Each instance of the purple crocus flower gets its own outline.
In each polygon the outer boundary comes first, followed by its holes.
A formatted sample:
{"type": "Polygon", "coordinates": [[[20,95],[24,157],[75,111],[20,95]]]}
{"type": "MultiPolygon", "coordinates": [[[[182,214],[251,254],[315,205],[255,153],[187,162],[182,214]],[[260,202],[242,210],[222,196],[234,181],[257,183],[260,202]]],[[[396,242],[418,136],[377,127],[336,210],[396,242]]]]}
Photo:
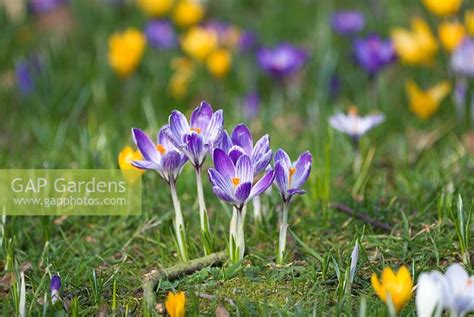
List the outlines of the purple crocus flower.
{"type": "Polygon", "coordinates": [[[245,30],[240,36],[238,45],[240,52],[244,53],[248,52],[252,52],[257,46],[257,38],[256,34],[252,31],[248,30],[245,30]]]}
{"type": "Polygon", "coordinates": [[[284,150],[280,149],[275,153],[275,183],[278,188],[285,205],[290,202],[294,195],[299,194],[304,194],[305,192],[301,188],[307,180],[311,172],[312,160],[312,155],[308,151],[301,154],[296,162],[292,162],[287,154],[284,150]]]}
{"type": "Polygon", "coordinates": [[[166,50],[171,49],[177,47],[177,38],[176,33],[172,25],[169,21],[161,20],[162,21],[153,20],[148,23],[145,28],[145,33],[147,40],[151,47],[158,48],[166,50]]]}
{"type": "Polygon", "coordinates": [[[356,63],[366,71],[371,76],[375,75],[385,67],[395,61],[396,55],[393,43],[389,40],[384,41],[377,34],[372,34],[364,38],[356,39],[353,44],[353,52],[356,63]]]}
{"type": "Polygon", "coordinates": [[[61,287],[61,280],[59,276],[57,275],[53,275],[51,279],[50,285],[51,299],[51,300],[53,304],[57,302],[59,298],[59,291],[61,287]]]}
{"type": "Polygon", "coordinates": [[[213,150],[215,143],[220,137],[223,130],[223,111],[219,110],[213,113],[212,107],[204,101],[192,112],[189,124],[184,114],[179,111],[174,110],[169,118],[169,124],[164,130],[172,143],[187,156],[191,163],[196,168],[200,169],[208,153],[213,150]]]}
{"type": "Polygon", "coordinates": [[[451,57],[451,67],[455,73],[461,76],[470,77],[474,77],[474,39],[465,39],[462,43],[453,53],[451,57]]]}
{"type": "Polygon", "coordinates": [[[260,99],[259,95],[257,91],[251,91],[244,97],[243,104],[243,113],[244,117],[248,120],[254,119],[258,115],[260,107],[260,99]]]}
{"type": "Polygon", "coordinates": [[[225,130],[219,146],[219,147],[226,152],[235,164],[241,155],[246,155],[251,158],[252,165],[254,169],[253,173],[254,176],[259,174],[266,169],[272,158],[272,151],[270,147],[270,138],[268,134],[265,135],[258,140],[254,146],[252,136],[250,131],[245,124],[240,124],[235,126],[230,137],[225,130]]]}
{"type": "Polygon", "coordinates": [[[288,43],[283,43],[273,48],[261,48],[257,53],[258,64],[263,71],[275,77],[280,78],[294,74],[300,70],[308,59],[308,52],[304,49],[300,48],[288,43]]]}
{"type": "Polygon", "coordinates": [[[269,188],[273,182],[274,176],[274,170],[267,171],[263,177],[254,184],[254,173],[255,169],[249,156],[245,154],[240,155],[235,164],[230,155],[221,149],[214,149],[213,158],[215,168],[210,168],[208,172],[210,180],[213,186],[213,190],[219,199],[229,203],[241,211],[245,204],[254,197],[258,196],[269,188]]]}
{"type": "Polygon", "coordinates": [[[31,93],[35,88],[35,78],[41,70],[41,63],[39,57],[36,55],[34,55],[26,60],[22,60],[16,63],[15,70],[16,82],[21,94],[25,96],[31,93]]]}
{"type": "Polygon", "coordinates": [[[38,13],[42,13],[50,11],[55,9],[59,6],[66,3],[66,0],[30,0],[30,1],[29,5],[32,11],[38,13]]]}
{"type": "Polygon", "coordinates": [[[187,160],[186,156],[179,151],[170,141],[165,132],[167,125],[160,130],[156,146],[151,139],[141,130],[137,128],[132,128],[132,133],[133,139],[138,149],[143,157],[143,160],[139,161],[132,161],[132,165],[138,168],[143,169],[155,170],[168,184],[175,184],[177,178],[181,172],[183,167],[187,160]]]}
{"type": "Polygon", "coordinates": [[[340,35],[349,35],[354,34],[360,32],[364,28],[365,24],[365,20],[364,16],[360,11],[352,10],[346,10],[342,11],[338,11],[332,14],[331,19],[331,26],[334,31],[340,35]]]}

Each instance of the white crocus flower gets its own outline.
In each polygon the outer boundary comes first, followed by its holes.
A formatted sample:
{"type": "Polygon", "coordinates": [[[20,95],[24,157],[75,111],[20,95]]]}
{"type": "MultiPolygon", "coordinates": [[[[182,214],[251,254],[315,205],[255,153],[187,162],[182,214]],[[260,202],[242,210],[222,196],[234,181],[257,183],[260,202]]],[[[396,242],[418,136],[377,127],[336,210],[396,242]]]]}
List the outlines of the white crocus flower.
{"type": "Polygon", "coordinates": [[[350,136],[354,140],[356,141],[369,130],[383,122],[385,120],[385,116],[381,114],[368,115],[363,117],[358,115],[356,107],[351,107],[346,115],[341,112],[334,115],[329,119],[330,124],[333,128],[342,132],[350,136]]]}
{"type": "Polygon", "coordinates": [[[465,269],[460,264],[457,263],[450,265],[445,274],[446,283],[444,287],[445,307],[449,309],[453,316],[460,317],[465,315],[466,313],[474,311],[474,276],[469,276],[465,269]]]}
{"type": "Polygon", "coordinates": [[[444,286],[446,281],[444,276],[439,272],[433,271],[435,272],[423,273],[419,275],[416,291],[416,301],[417,317],[423,317],[440,316],[443,308],[443,292],[444,286]]]}

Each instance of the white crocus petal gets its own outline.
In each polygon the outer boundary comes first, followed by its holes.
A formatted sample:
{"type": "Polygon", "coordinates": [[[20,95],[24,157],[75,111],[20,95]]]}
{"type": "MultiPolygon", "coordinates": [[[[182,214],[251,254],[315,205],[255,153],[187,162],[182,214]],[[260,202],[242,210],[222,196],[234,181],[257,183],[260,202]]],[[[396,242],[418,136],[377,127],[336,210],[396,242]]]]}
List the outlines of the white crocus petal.
{"type": "Polygon", "coordinates": [[[441,273],[437,272],[432,272],[430,273],[423,273],[419,275],[416,291],[416,302],[417,316],[422,317],[440,316],[443,308],[443,290],[445,279],[441,273]]]}
{"type": "Polygon", "coordinates": [[[366,133],[369,130],[383,122],[385,118],[383,114],[379,114],[362,117],[357,115],[353,113],[348,114],[340,113],[335,114],[337,115],[332,116],[329,120],[330,125],[337,130],[347,134],[352,137],[359,137],[366,133]]]}
{"type": "Polygon", "coordinates": [[[352,283],[355,277],[355,273],[356,273],[358,259],[359,251],[359,244],[358,240],[357,240],[351,254],[350,275],[350,279],[351,283],[352,283]]]}
{"type": "Polygon", "coordinates": [[[446,307],[449,308],[452,313],[457,316],[462,316],[469,312],[474,311],[474,276],[469,277],[465,269],[459,264],[455,263],[448,268],[445,274],[446,279],[445,294],[447,298],[447,302],[446,307]]]}

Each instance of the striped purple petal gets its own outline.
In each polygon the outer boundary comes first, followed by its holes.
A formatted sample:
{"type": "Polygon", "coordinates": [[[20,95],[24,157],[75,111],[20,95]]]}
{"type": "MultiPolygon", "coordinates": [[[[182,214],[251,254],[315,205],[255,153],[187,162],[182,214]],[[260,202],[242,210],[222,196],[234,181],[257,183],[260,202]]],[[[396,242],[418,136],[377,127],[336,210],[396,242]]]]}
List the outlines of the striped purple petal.
{"type": "Polygon", "coordinates": [[[234,164],[236,164],[238,159],[243,155],[245,154],[244,150],[241,147],[237,146],[232,146],[228,152],[229,157],[231,158],[234,164]]]}
{"type": "Polygon", "coordinates": [[[235,168],[234,164],[230,158],[223,150],[219,149],[215,149],[213,155],[213,159],[216,170],[224,177],[229,179],[235,176],[235,168]]]}
{"type": "Polygon", "coordinates": [[[213,144],[218,141],[221,134],[223,130],[224,119],[223,118],[223,110],[219,110],[215,112],[214,112],[205,131],[203,133],[203,138],[207,144],[213,144]]]}
{"type": "Polygon", "coordinates": [[[235,195],[237,202],[243,206],[247,201],[249,197],[252,187],[252,183],[250,182],[245,182],[238,185],[235,190],[235,195]]]}
{"type": "Polygon", "coordinates": [[[220,187],[214,186],[213,189],[214,194],[220,199],[231,204],[233,204],[235,201],[232,196],[230,196],[228,192],[223,191],[220,187]]]}
{"type": "Polygon", "coordinates": [[[244,124],[239,124],[233,129],[231,138],[234,145],[237,145],[244,149],[245,153],[250,156],[252,154],[253,148],[253,141],[251,133],[247,126],[244,124]]]}
{"type": "Polygon", "coordinates": [[[204,152],[205,152],[204,146],[202,138],[198,133],[193,132],[189,134],[185,134],[184,141],[186,145],[186,148],[190,155],[190,159],[194,160],[192,162],[194,166],[200,166],[202,163],[203,159],[205,156],[204,152]]]}
{"type": "Polygon", "coordinates": [[[274,181],[275,174],[274,170],[269,170],[253,187],[250,194],[249,199],[251,199],[261,194],[267,190],[272,184],[274,181]]]}
{"type": "Polygon", "coordinates": [[[175,138],[180,141],[182,142],[183,140],[184,135],[188,133],[190,130],[190,128],[186,118],[180,111],[174,110],[171,114],[169,118],[169,126],[172,133],[175,134],[175,138]]]}
{"type": "Polygon", "coordinates": [[[294,189],[298,189],[305,183],[308,178],[311,171],[312,159],[312,154],[307,151],[300,155],[295,165],[295,169],[296,169],[295,173],[292,178],[292,182],[290,187],[294,189]]]}
{"type": "Polygon", "coordinates": [[[236,166],[236,177],[238,177],[239,178],[241,183],[252,182],[253,178],[253,169],[250,158],[246,155],[242,155],[237,161],[236,166]]]}
{"type": "Polygon", "coordinates": [[[149,137],[141,130],[137,128],[132,128],[132,133],[133,139],[137,147],[142,155],[146,160],[151,161],[158,165],[160,164],[161,158],[157,151],[155,146],[149,137]]]}
{"type": "Polygon", "coordinates": [[[213,111],[211,106],[206,102],[202,101],[199,107],[198,107],[192,112],[190,121],[191,127],[195,128],[199,128],[202,132],[206,130],[213,115],[213,111]]]}
{"type": "Polygon", "coordinates": [[[160,165],[158,165],[152,162],[152,161],[139,160],[137,161],[131,161],[131,164],[135,167],[141,169],[152,170],[156,170],[160,169],[160,165]]]}
{"type": "Polygon", "coordinates": [[[285,164],[283,160],[279,160],[275,165],[275,183],[281,194],[284,199],[286,199],[286,195],[288,188],[288,183],[289,177],[288,168],[283,164],[285,164]]]}
{"type": "Polygon", "coordinates": [[[260,157],[258,159],[256,162],[252,162],[252,164],[254,167],[254,175],[258,175],[268,167],[271,161],[272,157],[272,152],[271,150],[267,152],[267,153],[260,157]]]}
{"type": "Polygon", "coordinates": [[[209,179],[213,187],[219,187],[222,192],[226,193],[229,197],[233,197],[233,188],[229,178],[226,178],[217,171],[216,169],[210,168],[208,171],[209,179]]]}
{"type": "Polygon", "coordinates": [[[284,166],[289,167],[291,166],[291,161],[287,153],[282,149],[278,149],[276,153],[275,154],[274,161],[277,162],[281,160],[283,161],[284,165],[284,166]]]}
{"type": "Polygon", "coordinates": [[[216,148],[219,148],[223,150],[227,153],[228,153],[233,145],[232,141],[227,131],[225,129],[221,134],[221,136],[219,140],[216,145],[216,148]]]}

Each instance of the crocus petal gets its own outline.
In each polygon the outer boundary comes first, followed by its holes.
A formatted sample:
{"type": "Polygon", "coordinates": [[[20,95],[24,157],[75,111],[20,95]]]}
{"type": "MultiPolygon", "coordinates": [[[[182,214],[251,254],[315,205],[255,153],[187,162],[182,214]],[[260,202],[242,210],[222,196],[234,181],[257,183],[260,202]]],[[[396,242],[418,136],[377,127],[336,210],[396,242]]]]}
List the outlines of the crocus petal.
{"type": "Polygon", "coordinates": [[[235,176],[235,168],[234,164],[230,158],[223,150],[219,149],[215,149],[214,151],[213,158],[214,164],[217,171],[224,177],[230,179],[235,176]]]}
{"type": "Polygon", "coordinates": [[[190,131],[190,128],[186,118],[180,111],[174,110],[171,114],[169,118],[169,122],[170,130],[171,130],[174,135],[175,133],[176,138],[182,142],[183,140],[184,135],[190,131]]]}
{"type": "Polygon", "coordinates": [[[234,145],[237,145],[244,149],[245,153],[249,156],[252,154],[253,148],[253,141],[251,133],[247,126],[244,124],[239,124],[233,129],[231,137],[234,145]]]}
{"type": "Polygon", "coordinates": [[[276,151],[274,159],[275,163],[281,160],[282,160],[284,165],[282,165],[287,167],[287,168],[291,166],[291,161],[288,155],[284,150],[280,148],[276,151]]]}
{"type": "Polygon", "coordinates": [[[212,117],[213,113],[212,107],[206,102],[204,100],[192,113],[191,115],[190,122],[191,127],[195,128],[199,128],[201,131],[205,131],[212,117]]]}
{"type": "Polygon", "coordinates": [[[160,166],[151,161],[139,160],[137,161],[131,161],[131,164],[135,167],[140,169],[155,170],[161,169],[160,166]]]}
{"type": "Polygon", "coordinates": [[[285,165],[284,167],[284,162],[283,160],[279,160],[275,165],[275,183],[280,193],[285,200],[287,194],[288,188],[288,184],[289,176],[288,169],[285,165]]]}
{"type": "Polygon", "coordinates": [[[201,166],[202,164],[203,159],[205,156],[205,151],[202,138],[198,133],[193,132],[185,135],[184,140],[186,144],[186,147],[190,154],[189,158],[194,166],[201,166]]]}
{"type": "Polygon", "coordinates": [[[213,144],[217,141],[218,141],[221,134],[223,130],[223,123],[224,125],[223,116],[223,110],[219,110],[213,113],[211,120],[210,120],[206,130],[204,131],[203,136],[205,143],[209,144],[213,144]]]}
{"type": "Polygon", "coordinates": [[[296,171],[292,178],[292,180],[291,187],[297,189],[298,189],[305,183],[309,176],[311,170],[312,160],[312,156],[310,152],[306,152],[302,154],[301,154],[297,161],[295,165],[296,171]]]}
{"type": "Polygon", "coordinates": [[[431,317],[436,310],[441,310],[443,306],[443,285],[442,281],[444,278],[441,273],[437,272],[425,273],[425,272],[420,274],[418,278],[418,285],[416,291],[416,303],[417,315],[420,317],[431,317]]]}
{"type": "Polygon", "coordinates": [[[291,196],[298,195],[296,194],[301,195],[305,194],[306,191],[301,189],[289,189],[288,191],[288,195],[291,196]]]}
{"type": "MultiPolygon", "coordinates": [[[[164,144],[169,145],[170,142],[174,147],[174,148],[178,148],[182,146],[183,144],[182,136],[177,135],[174,133],[172,131],[169,124],[167,125],[166,125],[160,130],[162,130],[164,135],[168,138],[169,142],[162,143],[164,146],[164,144]]],[[[160,138],[160,136],[157,137],[160,138]]]]}
{"type": "Polygon", "coordinates": [[[271,170],[269,170],[253,187],[249,197],[249,199],[251,199],[257,196],[258,196],[264,192],[271,186],[274,181],[275,175],[275,171],[271,170]]]}
{"type": "Polygon", "coordinates": [[[238,177],[239,178],[241,183],[252,182],[253,178],[253,169],[250,158],[246,155],[241,155],[237,161],[235,169],[236,171],[236,177],[238,177]]]}
{"type": "Polygon", "coordinates": [[[171,181],[171,179],[175,181],[177,177],[181,172],[183,166],[182,164],[182,160],[181,153],[180,153],[176,151],[169,151],[163,156],[162,163],[162,168],[166,178],[171,181]]]}
{"type": "Polygon", "coordinates": [[[253,162],[257,160],[260,157],[270,151],[270,139],[269,134],[265,135],[256,142],[254,147],[251,153],[251,157],[253,162]]]}
{"type": "Polygon", "coordinates": [[[232,141],[227,131],[224,130],[221,134],[221,136],[217,144],[216,143],[216,148],[220,148],[221,149],[225,151],[223,152],[229,153],[230,149],[233,145],[232,141]]]}
{"type": "Polygon", "coordinates": [[[166,150],[177,150],[177,148],[174,144],[170,138],[169,134],[167,131],[169,128],[169,124],[168,124],[164,126],[163,126],[158,133],[157,138],[157,144],[161,144],[166,150]]]}
{"type": "Polygon", "coordinates": [[[151,161],[159,165],[161,160],[161,158],[156,149],[155,146],[149,137],[141,130],[137,128],[132,128],[132,133],[133,139],[137,147],[145,160],[151,161]]]}
{"type": "Polygon", "coordinates": [[[220,187],[214,186],[213,189],[214,194],[220,199],[224,201],[232,204],[236,202],[235,201],[227,192],[223,191],[220,187]]]}
{"type": "Polygon", "coordinates": [[[237,146],[233,146],[228,152],[229,157],[231,158],[235,165],[237,162],[237,161],[240,157],[241,156],[245,154],[243,149],[241,147],[237,146]]]}
{"type": "Polygon", "coordinates": [[[219,187],[222,191],[228,195],[228,196],[233,197],[233,188],[231,182],[230,184],[230,179],[226,178],[222,175],[216,170],[212,168],[211,167],[208,171],[209,178],[211,183],[214,187],[219,187]]]}
{"type": "Polygon", "coordinates": [[[258,159],[257,161],[253,162],[252,163],[252,164],[254,168],[254,175],[258,175],[268,167],[272,159],[272,151],[270,150],[258,159]]]}
{"type": "Polygon", "coordinates": [[[238,185],[235,190],[235,195],[236,199],[239,203],[243,205],[244,204],[248,201],[249,196],[251,192],[252,187],[252,183],[250,182],[245,182],[238,185]]]}

